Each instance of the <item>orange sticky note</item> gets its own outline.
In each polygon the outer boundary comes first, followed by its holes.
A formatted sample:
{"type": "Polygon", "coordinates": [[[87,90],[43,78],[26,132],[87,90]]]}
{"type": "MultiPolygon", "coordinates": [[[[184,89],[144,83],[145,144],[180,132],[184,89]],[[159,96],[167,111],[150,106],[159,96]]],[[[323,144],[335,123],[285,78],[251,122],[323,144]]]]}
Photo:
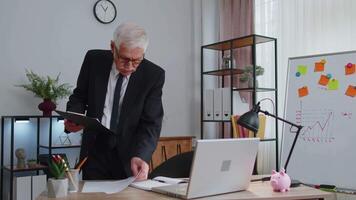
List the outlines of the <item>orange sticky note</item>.
{"type": "Polygon", "coordinates": [[[355,97],[356,95],[356,86],[349,85],[345,93],[345,95],[352,97],[355,97]]]}
{"type": "Polygon", "coordinates": [[[325,86],[329,83],[329,78],[326,76],[325,75],[321,75],[319,80],[319,84],[325,86]]]}
{"type": "Polygon", "coordinates": [[[308,89],[309,88],[305,86],[303,87],[298,89],[298,91],[299,97],[303,97],[308,95],[309,94],[308,89]]]}
{"type": "Polygon", "coordinates": [[[324,65],[325,63],[320,62],[316,62],[315,65],[314,72],[323,72],[324,70],[324,65]]]}
{"type": "Polygon", "coordinates": [[[345,67],[345,75],[350,75],[355,73],[355,67],[356,69],[355,64],[349,63],[348,63],[345,67]]]}

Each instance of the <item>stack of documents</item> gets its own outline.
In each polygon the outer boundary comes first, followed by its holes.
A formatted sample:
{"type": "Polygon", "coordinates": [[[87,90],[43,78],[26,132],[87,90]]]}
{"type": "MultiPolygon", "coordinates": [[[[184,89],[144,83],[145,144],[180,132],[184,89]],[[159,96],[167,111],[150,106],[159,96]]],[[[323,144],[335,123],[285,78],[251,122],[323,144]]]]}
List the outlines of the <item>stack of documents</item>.
{"type": "Polygon", "coordinates": [[[130,177],[128,178],[123,180],[111,181],[85,181],[82,191],[84,193],[90,193],[103,192],[107,194],[111,194],[119,192],[127,188],[136,178],[137,177],[130,177]]]}

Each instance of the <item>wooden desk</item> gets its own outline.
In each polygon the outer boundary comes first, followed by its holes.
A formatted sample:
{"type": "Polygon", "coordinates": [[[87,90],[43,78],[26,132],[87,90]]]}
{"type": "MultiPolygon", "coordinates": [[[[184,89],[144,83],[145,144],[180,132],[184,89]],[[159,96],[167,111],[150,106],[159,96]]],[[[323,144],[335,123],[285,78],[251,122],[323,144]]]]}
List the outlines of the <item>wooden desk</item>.
{"type": "MultiPolygon", "coordinates": [[[[281,199],[286,199],[290,200],[297,199],[318,199],[335,200],[336,198],[335,194],[321,191],[310,187],[302,186],[296,188],[292,188],[290,191],[285,193],[273,192],[271,187],[268,181],[266,182],[252,182],[248,190],[239,192],[232,193],[221,195],[212,196],[198,199],[206,199],[210,200],[215,199],[237,199],[241,200],[258,199],[268,200],[281,199]]],[[[135,188],[130,187],[119,193],[109,195],[102,193],[73,193],[69,194],[66,198],[58,198],[58,200],[95,200],[99,199],[112,200],[120,199],[131,200],[131,199],[136,200],[138,199],[143,200],[147,200],[151,199],[158,200],[177,199],[171,197],[159,194],[153,192],[140,190],[135,188]]],[[[47,198],[45,191],[37,200],[49,200],[52,198],[47,198]]]]}

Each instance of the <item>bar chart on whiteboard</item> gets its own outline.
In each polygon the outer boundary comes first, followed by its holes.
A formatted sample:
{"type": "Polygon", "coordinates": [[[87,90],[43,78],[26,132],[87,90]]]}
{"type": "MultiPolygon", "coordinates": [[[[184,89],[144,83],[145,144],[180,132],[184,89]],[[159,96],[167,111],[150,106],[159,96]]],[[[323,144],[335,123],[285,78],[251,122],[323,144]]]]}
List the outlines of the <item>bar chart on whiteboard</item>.
{"type": "MultiPolygon", "coordinates": [[[[297,124],[303,126],[300,133],[287,169],[289,175],[293,178],[305,183],[314,184],[329,184],[344,188],[356,189],[356,145],[356,55],[356,51],[290,58],[289,63],[284,118],[297,124]]],[[[285,124],[282,131],[282,140],[281,167],[285,164],[286,158],[297,131],[285,124]]]]}

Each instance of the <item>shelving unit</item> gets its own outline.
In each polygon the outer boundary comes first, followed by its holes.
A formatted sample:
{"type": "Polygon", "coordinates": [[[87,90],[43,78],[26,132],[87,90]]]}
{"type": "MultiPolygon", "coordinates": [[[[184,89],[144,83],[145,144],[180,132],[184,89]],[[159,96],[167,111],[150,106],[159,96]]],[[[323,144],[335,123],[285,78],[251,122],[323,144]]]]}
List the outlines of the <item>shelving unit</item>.
{"type": "Polygon", "coordinates": [[[33,121],[36,125],[36,135],[32,137],[36,137],[36,144],[32,147],[36,149],[37,161],[39,160],[40,150],[41,148],[47,150],[49,155],[52,155],[52,150],[55,149],[76,148],[80,148],[80,145],[62,145],[58,146],[53,144],[53,119],[59,120],[63,120],[63,118],[59,116],[44,117],[42,116],[2,116],[1,119],[1,199],[5,199],[4,182],[4,172],[9,172],[10,174],[9,179],[10,177],[9,184],[10,190],[8,191],[9,199],[13,199],[13,180],[15,173],[26,172],[34,172],[38,175],[40,171],[45,169],[48,167],[39,164],[35,167],[16,168],[14,157],[15,139],[15,121],[20,120],[25,121],[23,120],[33,121]],[[41,132],[41,119],[49,119],[49,127],[48,144],[40,144],[41,132]],[[10,145],[9,152],[5,152],[4,143],[6,142],[10,145]],[[4,156],[9,154],[10,162],[5,164],[4,156]],[[5,131],[5,124],[9,123],[10,127],[9,131],[5,131]],[[9,141],[6,141],[6,137],[9,141]]]}
{"type": "MultiPolygon", "coordinates": [[[[207,123],[217,123],[221,133],[219,137],[224,137],[226,129],[225,124],[231,124],[231,120],[208,120],[204,119],[204,93],[205,89],[213,89],[205,87],[207,85],[206,77],[212,77],[208,79],[209,81],[214,77],[217,84],[218,82],[218,87],[229,87],[230,89],[231,105],[230,114],[234,115],[238,113],[233,113],[234,106],[240,106],[233,102],[233,97],[234,93],[248,92],[251,96],[249,104],[254,106],[257,102],[257,93],[261,92],[274,95],[273,101],[275,105],[277,105],[277,48],[277,40],[274,38],[253,34],[247,36],[219,42],[202,46],[201,49],[201,138],[204,139],[205,134],[204,125],[207,123]],[[256,48],[269,42],[274,48],[274,52],[272,52],[274,59],[274,77],[271,77],[275,84],[265,87],[265,86],[258,87],[257,84],[256,69],[257,63],[256,48]],[[249,49],[245,51],[250,52],[249,56],[251,59],[249,65],[253,67],[252,74],[252,80],[253,84],[251,87],[247,86],[242,86],[235,83],[244,72],[243,68],[234,66],[235,53],[233,52],[243,49],[249,49]],[[229,68],[225,68],[221,67],[221,62],[216,61],[225,58],[227,53],[230,61],[229,68]],[[213,59],[209,59],[213,64],[207,62],[204,56],[209,57],[208,52],[213,59]],[[211,68],[207,69],[208,65],[211,68]]],[[[262,139],[261,142],[275,142],[276,158],[276,167],[278,170],[278,124],[277,120],[274,120],[275,124],[275,130],[274,137],[262,139]]],[[[233,137],[233,133],[232,126],[230,126],[230,137],[233,137]]],[[[275,106],[275,114],[278,115],[277,106],[275,106]]],[[[214,87],[216,89],[216,83],[214,87]]]]}

